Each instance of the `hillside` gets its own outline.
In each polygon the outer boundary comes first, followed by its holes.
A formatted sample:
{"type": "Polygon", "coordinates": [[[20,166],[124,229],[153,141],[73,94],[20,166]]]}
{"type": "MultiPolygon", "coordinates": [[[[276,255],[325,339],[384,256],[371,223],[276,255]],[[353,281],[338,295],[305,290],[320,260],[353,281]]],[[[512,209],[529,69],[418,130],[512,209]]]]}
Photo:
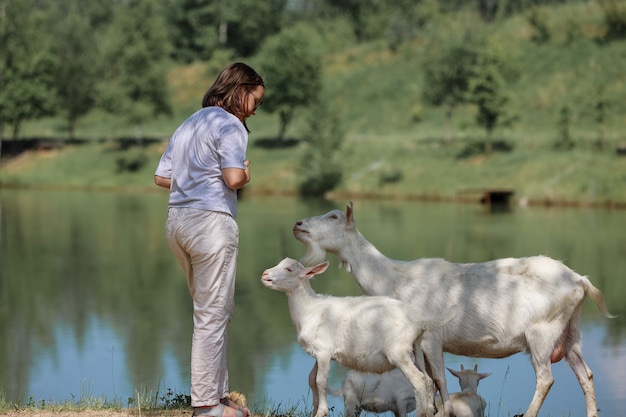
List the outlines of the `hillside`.
{"type": "MultiPolygon", "coordinates": [[[[346,133],[340,157],[344,179],[332,195],[441,200],[457,200],[468,190],[487,188],[513,189],[516,200],[522,203],[592,205],[626,207],[626,157],[620,153],[626,143],[626,41],[602,41],[603,28],[601,12],[594,1],[544,9],[553,36],[546,42],[533,41],[533,29],[523,15],[500,21],[489,28],[491,40],[509,53],[520,75],[508,87],[508,110],[516,120],[509,126],[495,128],[493,135],[494,153],[484,153],[485,131],[475,123],[476,108],[470,104],[455,107],[447,138],[444,108],[425,105],[421,97],[425,88],[422,69],[433,43],[427,38],[417,38],[392,52],[384,42],[371,42],[328,53],[324,59],[324,90],[321,97],[337,110],[346,133]],[[554,148],[562,135],[563,108],[569,111],[567,129],[575,148],[568,150],[554,148]],[[597,114],[602,105],[602,118],[597,114]]],[[[141,126],[141,135],[156,140],[130,141],[131,147],[118,145],[116,138],[134,138],[137,128],[111,116],[95,112],[80,121],[76,135],[87,140],[85,144],[23,153],[18,158],[3,159],[0,181],[1,186],[25,186],[153,189],[152,174],[169,134],[197,105],[212,77],[207,62],[171,69],[170,88],[175,115],[141,126]]],[[[262,108],[249,122],[251,133],[249,153],[253,178],[246,193],[295,193],[300,178],[298,170],[306,145],[299,140],[307,133],[308,110],[299,110],[287,133],[291,139],[280,147],[273,141],[278,129],[277,115],[264,113],[262,108]]],[[[24,126],[23,137],[59,138],[62,124],[59,119],[47,119],[24,126]]]]}

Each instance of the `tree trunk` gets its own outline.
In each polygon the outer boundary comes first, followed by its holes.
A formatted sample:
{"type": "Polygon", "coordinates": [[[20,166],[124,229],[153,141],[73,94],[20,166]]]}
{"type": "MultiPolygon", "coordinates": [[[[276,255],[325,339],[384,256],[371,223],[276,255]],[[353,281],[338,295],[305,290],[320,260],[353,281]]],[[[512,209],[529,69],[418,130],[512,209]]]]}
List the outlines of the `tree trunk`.
{"type": "Polygon", "coordinates": [[[286,132],[287,126],[290,122],[292,118],[293,112],[292,110],[281,110],[279,113],[280,120],[278,138],[277,136],[277,141],[280,145],[284,141],[286,132]]]}
{"type": "Polygon", "coordinates": [[[451,142],[452,138],[451,120],[452,116],[453,107],[450,103],[446,107],[445,113],[444,128],[444,142],[448,143],[451,142]]]}

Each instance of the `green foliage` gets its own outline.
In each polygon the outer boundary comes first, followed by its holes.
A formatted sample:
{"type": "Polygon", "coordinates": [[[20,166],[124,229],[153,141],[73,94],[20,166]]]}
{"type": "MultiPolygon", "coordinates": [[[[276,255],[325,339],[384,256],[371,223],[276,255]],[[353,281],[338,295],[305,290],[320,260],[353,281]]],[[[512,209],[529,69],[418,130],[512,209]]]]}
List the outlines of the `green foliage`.
{"type": "Polygon", "coordinates": [[[54,113],[55,109],[54,80],[52,74],[57,63],[50,49],[50,37],[44,32],[40,28],[45,20],[45,12],[30,1],[20,0],[4,0],[2,4],[2,12],[0,16],[0,58],[0,137],[2,137],[3,129],[5,123],[12,127],[12,136],[17,138],[22,123],[28,120],[40,118],[54,113]]]}
{"type": "Polygon", "coordinates": [[[513,120],[504,118],[504,106],[508,100],[506,90],[507,82],[518,75],[515,62],[494,39],[478,31],[472,32],[467,29],[460,28],[455,32],[434,37],[429,49],[430,52],[424,66],[425,79],[422,97],[427,104],[445,107],[446,117],[446,131],[445,140],[450,142],[451,134],[449,129],[453,108],[468,103],[477,105],[476,123],[485,128],[489,137],[498,123],[505,124],[513,120]],[[439,49],[434,47],[438,44],[443,44],[439,49]]]}
{"type": "Polygon", "coordinates": [[[559,136],[557,140],[554,145],[555,149],[560,150],[567,150],[572,149],[575,145],[572,139],[570,129],[571,131],[571,111],[569,105],[563,105],[560,110],[559,114],[558,125],[559,136]]]}
{"type": "Polygon", "coordinates": [[[457,159],[466,159],[484,154],[490,154],[494,152],[509,152],[513,151],[514,147],[511,143],[503,140],[486,141],[482,140],[470,140],[456,156],[457,159]]]}
{"type": "Polygon", "coordinates": [[[144,149],[140,147],[134,147],[130,149],[125,151],[116,159],[117,173],[128,172],[133,173],[141,170],[146,164],[149,160],[148,156],[144,149]]]}
{"type": "Polygon", "coordinates": [[[603,85],[596,86],[596,91],[593,97],[592,103],[593,109],[593,118],[597,125],[598,129],[597,137],[595,143],[596,149],[602,150],[605,145],[605,135],[604,131],[608,113],[609,104],[605,97],[603,85]]]}
{"type": "MultiPolygon", "coordinates": [[[[168,56],[170,48],[169,40],[166,33],[162,29],[165,25],[165,21],[159,0],[138,0],[134,2],[117,4],[113,20],[105,37],[104,54],[107,63],[106,76],[99,88],[101,106],[111,112],[126,117],[130,123],[137,126],[159,114],[170,114],[171,110],[168,96],[167,85],[168,56]]],[[[143,135],[138,133],[139,138],[143,135]]]]}
{"type": "Polygon", "coordinates": [[[286,6],[286,0],[259,1],[251,0],[232,0],[225,2],[209,2],[202,0],[182,0],[171,3],[168,21],[172,34],[171,39],[174,47],[172,57],[179,62],[189,63],[193,61],[202,61],[211,59],[216,51],[227,49],[240,56],[247,57],[257,52],[260,46],[265,38],[278,32],[284,24],[283,19],[286,6]]]}
{"type": "Polygon", "coordinates": [[[402,170],[397,168],[392,168],[385,170],[381,171],[379,178],[379,183],[381,186],[386,184],[395,183],[402,181],[404,177],[404,174],[402,170]]]}
{"type": "Polygon", "coordinates": [[[176,393],[170,388],[168,388],[163,396],[160,397],[163,407],[167,409],[178,409],[191,407],[191,396],[186,394],[176,393]]]}
{"type": "MultiPolygon", "coordinates": [[[[500,69],[501,63],[498,56],[487,53],[481,53],[478,58],[472,69],[472,76],[469,81],[469,87],[470,101],[478,106],[478,111],[476,116],[476,120],[478,124],[486,129],[489,140],[493,130],[500,121],[501,124],[506,112],[506,105],[509,100],[505,91],[505,86],[506,82],[503,74],[500,69]]],[[[491,151],[490,145],[487,146],[487,153],[491,151]]]]}
{"type": "Polygon", "coordinates": [[[320,39],[320,45],[323,50],[323,54],[329,56],[333,54],[340,53],[357,44],[356,38],[352,30],[352,26],[348,19],[344,16],[339,15],[328,19],[311,22],[315,27],[320,39]]]}
{"type": "Polygon", "coordinates": [[[424,65],[425,78],[424,83],[423,98],[427,104],[438,106],[443,105],[451,107],[464,103],[468,92],[469,80],[472,74],[471,69],[478,57],[477,44],[471,39],[458,39],[458,42],[447,43],[440,49],[433,49],[424,65]]]}
{"type": "Polygon", "coordinates": [[[285,26],[287,19],[286,13],[288,0],[268,0],[264,1],[252,0],[230,0],[222,4],[227,4],[230,11],[227,17],[227,25],[228,25],[226,45],[233,50],[239,55],[247,57],[257,53],[262,44],[267,38],[280,32],[285,26]]]}
{"type": "Polygon", "coordinates": [[[302,180],[299,185],[299,195],[310,197],[321,197],[327,192],[333,190],[342,180],[341,164],[339,163],[340,151],[344,138],[344,132],[336,112],[330,104],[319,102],[314,106],[309,119],[309,129],[304,140],[308,146],[301,160],[299,171],[302,180]]]}
{"type": "Polygon", "coordinates": [[[547,19],[547,15],[544,9],[535,6],[531,8],[527,15],[527,20],[533,29],[533,33],[532,38],[535,42],[540,43],[549,42],[551,35],[547,19]]]}
{"type": "Polygon", "coordinates": [[[362,42],[375,39],[379,39],[384,36],[388,28],[390,19],[396,7],[395,2],[391,4],[385,0],[344,0],[339,2],[332,0],[324,0],[319,3],[319,8],[314,12],[319,16],[323,17],[340,15],[345,16],[350,20],[353,32],[358,41],[362,42]]]}
{"type": "Polygon", "coordinates": [[[598,0],[604,13],[604,18],[607,30],[606,34],[606,38],[611,39],[622,39],[626,38],[626,2],[619,0],[598,0]]]}
{"type": "Polygon", "coordinates": [[[96,34],[90,18],[86,11],[81,11],[81,0],[69,0],[65,3],[60,4],[55,16],[51,19],[53,23],[52,31],[54,43],[53,50],[58,63],[54,72],[54,81],[60,109],[65,115],[67,122],[68,138],[74,138],[75,127],[78,119],[86,114],[94,108],[96,101],[96,90],[94,86],[98,83],[100,74],[103,68],[98,49],[96,34]]]}
{"type": "MultiPolygon", "coordinates": [[[[393,141],[434,139],[434,144],[444,136],[450,142],[480,135],[483,131],[475,123],[476,106],[464,100],[454,107],[454,119],[446,118],[447,107],[434,106],[420,98],[431,85],[425,78],[424,68],[452,45],[466,43],[467,47],[486,37],[499,39],[506,49],[523,59],[504,59],[516,63],[521,77],[514,82],[507,81],[508,111],[520,117],[513,130],[502,126],[501,134],[516,142],[516,148],[543,149],[554,144],[555,114],[563,103],[568,103],[572,114],[571,135],[582,148],[597,138],[598,130],[593,103],[597,84],[604,87],[605,117],[603,124],[607,150],[620,141],[621,120],[626,111],[624,70],[626,59],[624,41],[596,42],[605,35],[606,27],[600,3],[569,1],[562,5],[542,6],[550,23],[552,41],[541,45],[529,41],[531,34],[525,15],[530,1],[499,3],[503,7],[521,6],[510,15],[502,14],[490,25],[484,25],[476,11],[476,2],[438,2],[431,20],[417,32],[416,38],[398,45],[396,52],[390,54],[387,38],[372,42],[357,44],[348,17],[336,14],[312,18],[316,4],[299,2],[299,20],[311,21],[322,39],[322,93],[337,101],[350,140],[385,138],[393,141]],[[443,131],[447,122],[454,137],[443,131]],[[568,33],[574,33],[567,43],[568,33]]],[[[167,137],[181,119],[198,106],[199,96],[224,64],[238,58],[231,49],[217,49],[210,61],[172,68],[167,85],[173,89],[172,102],[176,118],[152,117],[140,127],[145,136],[167,137]]],[[[82,117],[75,134],[83,138],[133,137],[138,126],[126,119],[127,111],[105,115],[99,108],[82,117]]],[[[103,51],[114,39],[99,36],[112,20],[112,5],[125,2],[79,2],[90,7],[87,15],[93,23],[98,40],[94,48],[103,51]]],[[[66,126],[65,121],[55,117],[32,119],[22,125],[21,136],[57,137],[66,126]]],[[[267,112],[271,100],[267,101],[250,123],[254,137],[273,137],[280,126],[278,118],[267,112]]],[[[109,65],[101,75],[103,94],[97,94],[100,101],[118,89],[124,92],[109,65]]],[[[296,109],[289,124],[289,135],[298,139],[306,128],[306,114],[303,106],[296,109]]],[[[268,95],[273,92],[272,80],[268,80],[268,95]]],[[[261,58],[255,56],[249,60],[259,70],[255,62],[261,58]]],[[[293,178],[284,179],[285,184],[294,184],[293,178]]],[[[125,42],[117,42],[120,48],[126,48],[125,42]]],[[[61,0],[45,0],[49,5],[61,0]]],[[[110,107],[115,108],[119,103],[112,102],[110,107]]],[[[39,27],[50,28],[49,22],[39,27]]],[[[415,6],[426,4],[421,0],[415,6]]]]}
{"type": "Polygon", "coordinates": [[[315,30],[311,26],[304,24],[298,24],[268,39],[261,50],[258,62],[259,70],[266,83],[266,91],[263,108],[266,112],[279,114],[280,123],[278,137],[278,141],[283,141],[288,125],[293,119],[295,110],[299,107],[304,107],[316,101],[322,86],[322,72],[321,49],[315,30]]]}
{"type": "Polygon", "coordinates": [[[224,8],[221,2],[208,2],[201,0],[182,0],[173,3],[168,17],[168,21],[172,33],[171,38],[173,46],[172,56],[176,61],[188,63],[197,60],[206,60],[211,58],[214,50],[219,46],[219,26],[221,15],[220,11],[224,8]]]}
{"type": "Polygon", "coordinates": [[[424,0],[417,2],[410,0],[398,0],[396,7],[390,19],[389,26],[389,46],[392,51],[397,51],[402,44],[417,38],[424,31],[428,24],[435,24],[439,16],[439,6],[436,0],[424,0]]]}

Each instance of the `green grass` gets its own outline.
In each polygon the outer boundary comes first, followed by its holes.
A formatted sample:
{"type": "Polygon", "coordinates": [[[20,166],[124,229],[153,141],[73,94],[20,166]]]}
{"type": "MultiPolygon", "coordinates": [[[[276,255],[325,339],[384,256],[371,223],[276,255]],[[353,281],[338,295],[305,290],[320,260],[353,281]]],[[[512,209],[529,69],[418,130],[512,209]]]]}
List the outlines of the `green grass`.
{"type": "Polygon", "coordinates": [[[168,388],[165,392],[146,390],[137,390],[134,396],[122,401],[118,399],[110,400],[104,397],[94,396],[85,389],[78,397],[72,395],[70,399],[56,402],[52,401],[38,400],[31,397],[27,402],[12,403],[6,400],[6,394],[0,390],[0,415],[15,411],[32,411],[43,410],[54,413],[69,412],[79,413],[86,410],[93,412],[98,410],[119,411],[124,409],[137,410],[138,414],[145,413],[163,415],[163,411],[187,409],[191,409],[191,400],[189,395],[177,393],[168,388]]]}

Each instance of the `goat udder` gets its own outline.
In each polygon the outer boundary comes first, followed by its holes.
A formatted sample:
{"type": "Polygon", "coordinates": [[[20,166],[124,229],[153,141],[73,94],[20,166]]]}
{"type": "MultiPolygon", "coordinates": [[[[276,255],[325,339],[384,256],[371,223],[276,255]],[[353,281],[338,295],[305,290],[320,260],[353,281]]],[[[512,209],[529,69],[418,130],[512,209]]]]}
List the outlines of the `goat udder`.
{"type": "Polygon", "coordinates": [[[567,341],[567,337],[569,332],[569,323],[564,329],[556,344],[555,345],[550,357],[551,363],[555,363],[560,361],[565,356],[567,349],[566,345],[567,341]]]}

